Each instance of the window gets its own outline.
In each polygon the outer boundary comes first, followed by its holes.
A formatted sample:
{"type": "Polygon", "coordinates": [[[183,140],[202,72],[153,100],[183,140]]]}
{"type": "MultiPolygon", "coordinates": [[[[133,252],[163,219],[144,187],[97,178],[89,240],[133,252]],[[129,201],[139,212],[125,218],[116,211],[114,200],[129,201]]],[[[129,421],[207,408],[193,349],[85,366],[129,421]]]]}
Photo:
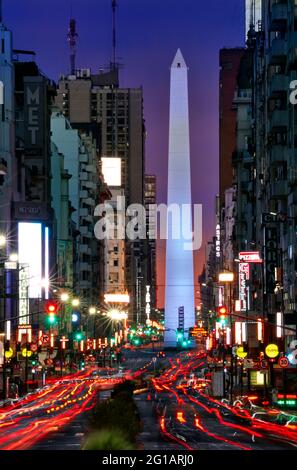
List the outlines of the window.
{"type": "Polygon", "coordinates": [[[114,260],[113,264],[115,266],[113,267],[118,267],[118,260],[114,260]]]}

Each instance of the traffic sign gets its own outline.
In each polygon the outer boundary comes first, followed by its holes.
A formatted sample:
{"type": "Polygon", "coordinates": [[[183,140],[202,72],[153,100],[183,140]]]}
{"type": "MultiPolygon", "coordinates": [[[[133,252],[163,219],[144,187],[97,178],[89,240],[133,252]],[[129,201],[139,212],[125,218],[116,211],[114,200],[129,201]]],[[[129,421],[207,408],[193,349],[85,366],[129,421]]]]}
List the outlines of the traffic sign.
{"type": "Polygon", "coordinates": [[[33,353],[32,352],[31,350],[27,350],[27,348],[23,348],[21,352],[23,357],[31,357],[33,353]]]}
{"type": "Polygon", "coordinates": [[[36,343],[31,343],[31,344],[30,348],[32,352],[36,352],[38,349],[38,347],[36,343]]]}
{"type": "Polygon", "coordinates": [[[41,336],[40,340],[44,346],[50,343],[50,336],[47,334],[45,334],[41,336]]]}
{"type": "Polygon", "coordinates": [[[13,349],[10,347],[8,351],[5,351],[5,358],[9,359],[10,358],[13,356],[13,349]]]}
{"type": "Polygon", "coordinates": [[[157,360],[156,356],[155,358],[154,356],[152,359],[153,362],[156,362],[157,360]]]}
{"type": "Polygon", "coordinates": [[[289,361],[287,357],[285,356],[283,356],[279,358],[278,362],[279,366],[283,368],[287,368],[289,365],[289,361]]]}
{"type": "Polygon", "coordinates": [[[237,349],[236,355],[240,358],[246,358],[247,354],[247,353],[248,352],[244,351],[244,347],[243,346],[239,346],[237,349]]]}
{"type": "Polygon", "coordinates": [[[253,368],[254,364],[253,360],[248,358],[244,359],[244,366],[247,368],[253,368]]]}
{"type": "Polygon", "coordinates": [[[44,361],[46,365],[53,365],[53,360],[50,358],[46,358],[48,359],[44,359],[46,360],[44,361]]]}
{"type": "Polygon", "coordinates": [[[265,351],[266,355],[270,358],[274,358],[278,356],[279,352],[278,346],[275,344],[269,344],[265,349],[265,351]]]}

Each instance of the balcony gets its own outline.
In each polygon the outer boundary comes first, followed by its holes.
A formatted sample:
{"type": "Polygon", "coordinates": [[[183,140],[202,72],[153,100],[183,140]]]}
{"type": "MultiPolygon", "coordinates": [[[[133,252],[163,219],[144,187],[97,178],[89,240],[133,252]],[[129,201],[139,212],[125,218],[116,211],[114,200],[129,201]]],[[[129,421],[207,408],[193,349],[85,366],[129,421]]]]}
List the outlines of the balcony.
{"type": "Polygon", "coordinates": [[[282,63],[286,62],[287,52],[287,47],[288,49],[287,42],[283,39],[279,38],[275,38],[272,42],[271,47],[268,54],[269,60],[270,65],[278,65],[282,63]]]}
{"type": "Polygon", "coordinates": [[[93,207],[95,206],[95,200],[93,198],[87,197],[85,197],[83,202],[87,205],[93,207]]]}
{"type": "Polygon", "coordinates": [[[84,190],[81,190],[79,193],[80,200],[81,199],[86,199],[88,196],[88,191],[84,190]]]}
{"type": "Polygon", "coordinates": [[[79,267],[80,271],[89,271],[89,273],[92,269],[91,265],[90,263],[82,262],[80,264],[79,262],[79,267]]]}
{"type": "Polygon", "coordinates": [[[269,96],[275,96],[281,93],[287,92],[289,88],[288,83],[288,78],[286,75],[280,74],[275,74],[269,83],[268,90],[269,96]]]}
{"type": "Polygon", "coordinates": [[[270,198],[273,199],[277,199],[286,198],[288,194],[288,181],[286,180],[277,180],[279,181],[274,181],[270,183],[270,198]]]}
{"type": "Polygon", "coordinates": [[[81,244],[83,245],[79,245],[79,252],[83,254],[86,254],[91,255],[91,248],[86,244],[81,244]]]}
{"type": "Polygon", "coordinates": [[[81,217],[85,217],[89,215],[89,210],[86,208],[81,208],[79,211],[79,216],[81,217]]]}
{"type": "Polygon", "coordinates": [[[272,6],[271,16],[270,27],[270,31],[279,31],[284,28],[286,27],[286,23],[288,18],[288,5],[285,3],[277,3],[272,6]]]}
{"type": "Polygon", "coordinates": [[[94,234],[92,230],[87,226],[80,226],[79,230],[82,236],[83,235],[85,237],[89,238],[93,238],[94,236],[94,234]]]}
{"type": "Polygon", "coordinates": [[[88,173],[86,172],[81,172],[80,171],[79,176],[80,181],[87,181],[88,179],[88,173]]]}
{"type": "Polygon", "coordinates": [[[276,163],[278,163],[286,160],[287,156],[286,147],[284,146],[278,145],[274,145],[269,153],[269,161],[271,164],[276,163]]]}
{"type": "Polygon", "coordinates": [[[84,153],[80,153],[79,156],[79,162],[82,163],[88,163],[89,158],[88,154],[84,153]]]}
{"type": "Polygon", "coordinates": [[[275,109],[272,113],[270,120],[270,126],[271,130],[274,129],[276,129],[286,127],[288,126],[288,114],[287,110],[285,110],[275,109]]]}

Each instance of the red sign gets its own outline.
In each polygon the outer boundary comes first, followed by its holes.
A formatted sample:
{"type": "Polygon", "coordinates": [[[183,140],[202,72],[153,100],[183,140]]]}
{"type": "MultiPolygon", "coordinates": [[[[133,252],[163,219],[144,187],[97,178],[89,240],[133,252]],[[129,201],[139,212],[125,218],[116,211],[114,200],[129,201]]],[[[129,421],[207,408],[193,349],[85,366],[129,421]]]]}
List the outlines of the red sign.
{"type": "Polygon", "coordinates": [[[38,349],[38,347],[36,343],[31,343],[31,344],[30,348],[32,352],[36,352],[38,349]]]}
{"type": "Polygon", "coordinates": [[[50,358],[44,360],[45,364],[51,366],[49,365],[53,365],[53,360],[50,358]]]}
{"type": "Polygon", "coordinates": [[[283,356],[279,358],[278,362],[279,366],[283,368],[287,368],[289,365],[289,361],[286,356],[283,356]]]}
{"type": "Polygon", "coordinates": [[[262,263],[262,260],[260,256],[259,252],[240,252],[239,255],[239,259],[245,262],[250,263],[262,263]]]}
{"type": "Polygon", "coordinates": [[[40,339],[41,343],[44,345],[46,345],[50,343],[50,339],[49,335],[45,334],[46,335],[42,335],[40,339]]]}

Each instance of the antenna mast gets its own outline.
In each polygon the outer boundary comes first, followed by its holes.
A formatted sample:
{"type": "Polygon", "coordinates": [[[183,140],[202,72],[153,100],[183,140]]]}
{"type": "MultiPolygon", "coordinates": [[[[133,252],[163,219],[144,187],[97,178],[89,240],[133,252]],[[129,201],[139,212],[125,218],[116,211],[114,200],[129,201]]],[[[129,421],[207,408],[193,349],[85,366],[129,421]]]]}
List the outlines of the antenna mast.
{"type": "Polygon", "coordinates": [[[75,19],[71,18],[70,20],[68,33],[67,38],[69,43],[70,49],[70,71],[71,75],[75,75],[76,65],[76,44],[78,35],[76,32],[76,23],[75,19]]]}
{"type": "Polygon", "coordinates": [[[112,69],[115,70],[116,68],[116,9],[118,5],[117,2],[117,0],[112,0],[112,52],[112,69]]]}

